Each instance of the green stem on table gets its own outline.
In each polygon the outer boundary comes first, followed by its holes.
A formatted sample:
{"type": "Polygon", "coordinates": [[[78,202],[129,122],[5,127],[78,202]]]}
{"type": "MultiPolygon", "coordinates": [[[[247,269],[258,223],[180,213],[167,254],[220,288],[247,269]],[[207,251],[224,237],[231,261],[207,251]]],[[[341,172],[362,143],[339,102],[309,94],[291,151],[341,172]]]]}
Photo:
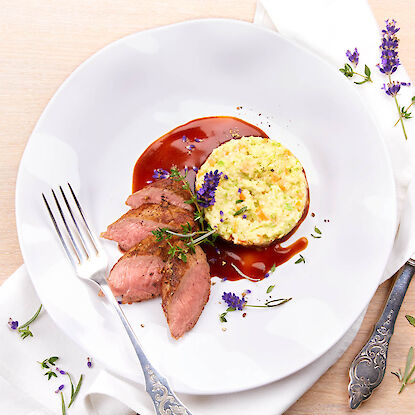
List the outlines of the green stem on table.
{"type": "Polygon", "coordinates": [[[27,322],[20,326],[18,330],[20,331],[22,329],[30,325],[38,316],[42,308],[42,303],[36,312],[31,319],[30,318],[27,322]]]}

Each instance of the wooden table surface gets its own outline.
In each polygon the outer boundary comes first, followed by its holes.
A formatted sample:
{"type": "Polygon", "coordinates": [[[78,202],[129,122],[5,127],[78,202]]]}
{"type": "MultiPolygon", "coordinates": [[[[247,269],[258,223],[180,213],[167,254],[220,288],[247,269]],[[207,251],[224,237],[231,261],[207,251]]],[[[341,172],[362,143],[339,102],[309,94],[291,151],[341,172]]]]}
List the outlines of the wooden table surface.
{"type": "MultiPolygon", "coordinates": [[[[75,68],[97,50],[113,41],[136,31],[189,19],[209,17],[224,17],[252,21],[255,9],[255,0],[116,0],[102,0],[98,1],[70,0],[65,2],[56,0],[21,0],[14,2],[0,0],[0,129],[0,284],[22,263],[15,226],[14,197],[17,170],[24,147],[42,111],[58,87],[75,68]]],[[[386,282],[379,288],[371,302],[363,324],[355,340],[342,358],[297,402],[285,413],[290,415],[315,414],[349,414],[347,389],[349,364],[368,337],[382,309],[390,287],[390,282],[386,282]]],[[[398,396],[398,381],[390,372],[404,366],[407,352],[410,346],[415,344],[415,328],[409,325],[404,318],[405,313],[415,314],[415,284],[411,284],[397,322],[388,357],[388,370],[384,380],[371,399],[362,405],[358,412],[363,415],[376,414],[413,414],[415,410],[415,384],[398,396]]],[[[390,1],[370,0],[371,7],[380,26],[387,17],[397,18],[400,28],[400,59],[415,82],[415,54],[411,40],[415,39],[415,0],[398,0],[390,1]]],[[[349,28],[353,31],[353,21],[349,28]]]]}

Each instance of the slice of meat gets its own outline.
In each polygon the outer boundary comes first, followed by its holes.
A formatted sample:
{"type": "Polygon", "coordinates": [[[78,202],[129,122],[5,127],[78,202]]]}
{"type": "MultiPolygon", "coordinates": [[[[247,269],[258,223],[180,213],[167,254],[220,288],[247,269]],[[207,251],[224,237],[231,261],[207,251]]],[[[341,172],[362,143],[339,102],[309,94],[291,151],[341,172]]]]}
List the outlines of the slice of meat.
{"type": "Polygon", "coordinates": [[[132,208],[137,208],[146,203],[158,203],[156,204],[164,203],[174,205],[190,211],[194,210],[193,205],[184,202],[190,199],[190,195],[189,191],[185,190],[182,183],[169,178],[165,179],[158,180],[148,185],[129,196],[126,202],[126,204],[132,208]]]}
{"type": "Polygon", "coordinates": [[[107,227],[107,231],[102,233],[101,237],[118,242],[121,250],[126,251],[130,249],[152,233],[152,231],[158,228],[167,228],[176,231],[181,231],[181,225],[189,223],[193,229],[195,225],[193,218],[193,213],[189,211],[173,205],[145,204],[138,208],[130,210],[115,222],[107,227]]]}
{"type": "Polygon", "coordinates": [[[123,255],[113,267],[107,280],[110,287],[115,296],[122,296],[122,303],[137,302],[150,299],[161,295],[161,288],[162,270],[168,258],[168,246],[166,242],[156,242],[153,235],[146,238],[123,255]]]}
{"type": "Polygon", "coordinates": [[[162,271],[163,275],[161,287],[162,299],[162,306],[165,313],[172,337],[176,339],[180,338],[183,334],[192,329],[198,320],[209,298],[210,292],[210,279],[209,266],[204,253],[200,247],[196,245],[196,250],[195,254],[187,254],[187,261],[186,263],[176,258],[169,260],[162,271]]]}

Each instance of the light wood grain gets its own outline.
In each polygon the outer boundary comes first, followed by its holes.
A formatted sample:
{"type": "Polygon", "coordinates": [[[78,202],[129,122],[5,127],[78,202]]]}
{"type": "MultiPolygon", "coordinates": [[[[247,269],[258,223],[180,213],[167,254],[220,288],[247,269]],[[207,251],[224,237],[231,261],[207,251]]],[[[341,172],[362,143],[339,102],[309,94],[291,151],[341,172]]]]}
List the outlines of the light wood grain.
{"type": "MultiPolygon", "coordinates": [[[[93,53],[107,44],[121,37],[144,29],[195,18],[214,17],[225,17],[252,21],[255,9],[255,0],[136,0],[98,1],[70,0],[65,2],[60,0],[14,1],[0,0],[0,26],[1,30],[0,53],[0,261],[0,284],[22,263],[16,232],[14,212],[14,191],[18,165],[27,140],[45,106],[58,87],[73,70],[93,53]]],[[[391,283],[387,282],[380,287],[372,300],[362,327],[352,345],[342,358],[286,413],[290,415],[321,414],[349,414],[347,390],[349,364],[366,340],[383,307],[391,283]]],[[[415,81],[415,56],[412,42],[415,37],[415,0],[378,1],[369,0],[377,20],[381,26],[386,18],[393,17],[399,21],[401,42],[400,51],[401,59],[411,77],[415,81]]],[[[402,415],[415,413],[415,386],[409,387],[402,395],[397,395],[398,383],[395,377],[387,373],[382,384],[375,393],[374,397],[362,406],[358,413],[364,415],[379,414],[402,415]]],[[[415,285],[410,287],[397,323],[388,358],[388,371],[404,366],[406,354],[410,346],[415,344],[415,329],[404,320],[405,313],[415,314],[415,285]]],[[[351,31],[355,22],[350,22],[351,31]]]]}

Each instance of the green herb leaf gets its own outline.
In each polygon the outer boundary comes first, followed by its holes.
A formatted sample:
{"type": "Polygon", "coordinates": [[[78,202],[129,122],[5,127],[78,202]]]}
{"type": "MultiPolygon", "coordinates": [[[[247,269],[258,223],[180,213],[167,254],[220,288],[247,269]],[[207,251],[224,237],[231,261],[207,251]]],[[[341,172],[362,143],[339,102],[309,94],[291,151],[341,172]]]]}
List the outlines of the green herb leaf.
{"type": "Polygon", "coordinates": [[[64,393],[60,392],[61,397],[61,401],[62,415],[66,415],[66,410],[65,403],[64,399],[63,394],[64,393]]]}
{"type": "Polygon", "coordinates": [[[225,317],[227,314],[227,312],[223,312],[225,313],[220,314],[219,318],[221,322],[227,322],[227,319],[225,317]]]}
{"type": "Polygon", "coordinates": [[[245,304],[244,308],[245,307],[260,308],[267,308],[276,307],[286,303],[293,299],[292,298],[284,299],[285,298],[281,298],[279,299],[275,299],[269,300],[264,303],[264,305],[257,305],[245,304]]]}
{"type": "Polygon", "coordinates": [[[67,371],[66,373],[70,381],[71,387],[71,398],[73,397],[74,391],[74,387],[72,379],[69,373],[67,371]]]}
{"type": "Polygon", "coordinates": [[[414,95],[411,99],[412,102],[415,102],[415,97],[414,95]]]}
{"type": "Polygon", "coordinates": [[[238,200],[237,199],[235,203],[238,204],[243,202],[243,200],[241,199],[238,200]]]}
{"type": "Polygon", "coordinates": [[[404,380],[406,379],[409,373],[413,358],[413,347],[410,347],[407,358],[404,374],[403,376],[404,380]]]}
{"type": "Polygon", "coordinates": [[[276,268],[276,264],[274,263],[271,268],[270,271],[270,273],[274,272],[276,268]]]}
{"type": "Polygon", "coordinates": [[[392,372],[390,373],[394,375],[400,380],[398,381],[402,381],[402,375],[400,370],[400,368],[398,372],[392,372]]]}
{"type": "Polygon", "coordinates": [[[70,402],[68,406],[68,409],[71,406],[75,399],[78,394],[82,384],[83,378],[83,374],[81,374],[80,378],[76,387],[75,391],[72,396],[70,402]]]}
{"type": "Polygon", "coordinates": [[[234,213],[233,216],[236,216],[241,214],[245,212],[245,210],[246,212],[248,208],[246,207],[247,206],[243,207],[234,213]]]}
{"type": "Polygon", "coordinates": [[[276,285],[272,285],[268,287],[266,293],[271,293],[275,286],[276,285]]]}
{"type": "Polygon", "coordinates": [[[49,363],[54,366],[54,364],[59,358],[55,356],[51,357],[48,359],[48,361],[49,363]]]}
{"type": "Polygon", "coordinates": [[[411,377],[413,374],[415,370],[415,365],[412,366],[413,359],[414,355],[414,351],[413,347],[410,347],[407,357],[406,362],[404,373],[402,376],[402,374],[400,368],[398,372],[390,372],[393,374],[398,377],[398,378],[401,383],[401,387],[398,393],[401,393],[408,384],[411,384],[415,382],[415,378],[411,380],[411,377]]]}
{"type": "Polygon", "coordinates": [[[304,263],[305,263],[305,259],[300,253],[299,255],[300,259],[299,257],[295,262],[295,264],[304,263]]]}
{"type": "Polygon", "coordinates": [[[320,235],[322,234],[320,230],[318,230],[320,229],[315,226],[314,229],[315,232],[320,235]]]}
{"type": "Polygon", "coordinates": [[[233,307],[228,307],[226,311],[227,312],[234,311],[237,309],[233,307]]]}
{"type": "Polygon", "coordinates": [[[49,371],[47,372],[43,375],[48,376],[48,380],[49,380],[53,377],[57,377],[56,373],[52,371],[49,371]]]}
{"type": "Polygon", "coordinates": [[[366,65],[365,64],[365,68],[364,72],[366,76],[370,79],[371,72],[368,66],[366,65]]]}
{"type": "Polygon", "coordinates": [[[292,298],[287,298],[289,299],[276,299],[267,301],[265,304],[268,307],[274,307],[279,306],[288,302],[292,300],[292,298]]]}
{"type": "Polygon", "coordinates": [[[408,322],[413,326],[415,326],[415,319],[414,317],[410,315],[407,315],[405,316],[408,322]]]}
{"type": "Polygon", "coordinates": [[[20,326],[18,330],[19,332],[27,326],[28,326],[33,322],[34,322],[40,313],[40,312],[42,308],[42,303],[34,315],[25,323],[20,326]]]}

